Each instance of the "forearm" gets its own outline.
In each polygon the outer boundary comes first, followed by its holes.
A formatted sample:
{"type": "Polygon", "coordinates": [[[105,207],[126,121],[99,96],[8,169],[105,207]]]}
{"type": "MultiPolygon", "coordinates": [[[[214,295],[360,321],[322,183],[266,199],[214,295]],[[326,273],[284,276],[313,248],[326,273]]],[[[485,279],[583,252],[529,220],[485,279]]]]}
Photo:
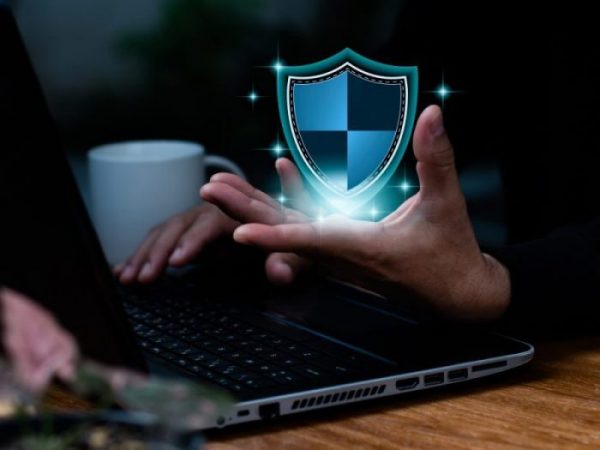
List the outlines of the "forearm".
{"type": "Polygon", "coordinates": [[[559,230],[545,238],[521,244],[509,246],[489,252],[506,266],[510,274],[511,294],[510,305],[505,314],[506,322],[515,325],[526,325],[531,328],[548,330],[558,328],[565,329],[581,328],[585,326],[599,326],[600,320],[600,218],[584,225],[559,230]]]}

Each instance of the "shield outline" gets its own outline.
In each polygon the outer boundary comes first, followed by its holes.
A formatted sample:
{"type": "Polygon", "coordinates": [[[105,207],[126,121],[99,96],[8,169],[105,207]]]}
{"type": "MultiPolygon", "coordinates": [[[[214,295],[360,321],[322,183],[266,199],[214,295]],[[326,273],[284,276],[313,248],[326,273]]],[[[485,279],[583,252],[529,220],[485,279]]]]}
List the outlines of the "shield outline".
{"type": "Polygon", "coordinates": [[[311,186],[335,208],[344,210],[353,209],[365,203],[377,194],[395,172],[404,155],[412,134],[416,113],[418,89],[418,68],[414,66],[395,66],[381,63],[362,56],[349,48],[346,48],[332,56],[314,63],[298,66],[282,66],[277,73],[277,92],[280,120],[287,144],[298,167],[311,186]],[[395,146],[387,152],[393,155],[380,166],[381,170],[370,182],[361,184],[347,193],[341,192],[318,175],[305,158],[296,139],[289,101],[289,90],[292,79],[304,80],[318,78],[342,69],[348,67],[358,72],[377,79],[406,79],[406,110],[400,131],[400,135],[395,146]],[[321,191],[326,188],[326,195],[321,191]]]}

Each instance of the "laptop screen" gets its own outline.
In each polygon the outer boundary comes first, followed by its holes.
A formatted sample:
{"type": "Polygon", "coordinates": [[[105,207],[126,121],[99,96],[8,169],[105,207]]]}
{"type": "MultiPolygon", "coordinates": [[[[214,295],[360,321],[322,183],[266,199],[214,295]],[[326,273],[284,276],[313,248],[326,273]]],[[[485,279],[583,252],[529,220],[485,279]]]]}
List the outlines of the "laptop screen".
{"type": "Polygon", "coordinates": [[[141,360],[131,338],[129,329],[120,306],[115,300],[112,277],[80,197],[48,112],[42,92],[32,68],[10,10],[0,4],[0,242],[0,285],[8,286],[27,294],[53,312],[60,322],[76,336],[85,354],[108,363],[139,366],[141,360]]]}

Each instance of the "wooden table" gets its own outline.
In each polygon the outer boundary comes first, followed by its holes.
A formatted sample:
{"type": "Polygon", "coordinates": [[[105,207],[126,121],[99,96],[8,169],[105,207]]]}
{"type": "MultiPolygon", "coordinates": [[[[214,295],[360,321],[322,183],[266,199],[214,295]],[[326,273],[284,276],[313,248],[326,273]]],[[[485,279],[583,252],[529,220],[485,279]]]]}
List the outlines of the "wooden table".
{"type": "MultiPolygon", "coordinates": [[[[516,371],[480,381],[377,401],[284,418],[269,424],[250,424],[237,429],[226,429],[210,433],[208,450],[253,449],[328,449],[381,448],[453,449],[493,448],[498,449],[531,448],[600,448],[600,337],[590,337],[548,342],[538,345],[536,357],[532,363],[516,371]]],[[[56,390],[50,393],[47,403],[58,408],[78,409],[86,405],[66,394],[56,390]]]]}

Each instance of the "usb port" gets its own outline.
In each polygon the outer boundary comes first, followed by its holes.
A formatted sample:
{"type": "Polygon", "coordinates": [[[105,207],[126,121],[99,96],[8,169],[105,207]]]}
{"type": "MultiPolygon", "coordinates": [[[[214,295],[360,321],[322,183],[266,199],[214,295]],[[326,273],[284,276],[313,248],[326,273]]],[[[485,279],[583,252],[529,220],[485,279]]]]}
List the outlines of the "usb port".
{"type": "Polygon", "coordinates": [[[459,369],[453,370],[448,372],[448,380],[451,381],[455,381],[464,380],[468,378],[468,369],[464,368],[465,369],[459,369]]]}
{"type": "Polygon", "coordinates": [[[424,378],[424,382],[425,386],[429,386],[441,384],[444,382],[444,374],[442,373],[437,373],[433,374],[427,375],[424,378]]]}
{"type": "Polygon", "coordinates": [[[396,386],[397,390],[402,391],[413,389],[417,386],[419,382],[419,378],[417,377],[412,377],[414,378],[409,378],[396,381],[396,386]]]}

